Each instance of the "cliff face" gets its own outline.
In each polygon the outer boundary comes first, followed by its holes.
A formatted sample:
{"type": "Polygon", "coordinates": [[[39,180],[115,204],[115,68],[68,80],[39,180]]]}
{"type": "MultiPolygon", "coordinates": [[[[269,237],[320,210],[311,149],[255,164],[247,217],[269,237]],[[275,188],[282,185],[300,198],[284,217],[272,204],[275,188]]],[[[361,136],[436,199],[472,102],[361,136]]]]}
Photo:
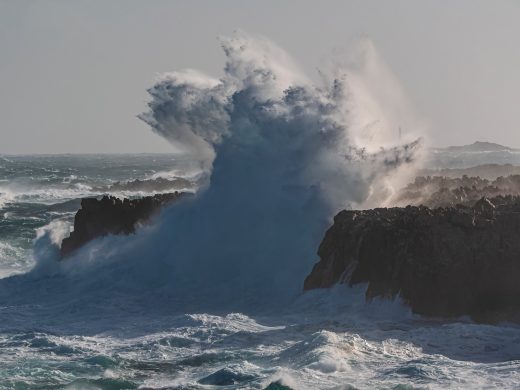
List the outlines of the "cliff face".
{"type": "Polygon", "coordinates": [[[445,317],[467,315],[478,321],[518,320],[520,311],[520,197],[507,196],[490,199],[482,198],[472,207],[461,206],[446,208],[431,209],[424,207],[388,208],[359,211],[341,211],[334,219],[334,224],[327,232],[318,252],[320,259],[304,282],[304,290],[329,287],[336,283],[346,283],[353,285],[360,283],[368,283],[366,294],[368,300],[377,297],[393,298],[399,295],[414,312],[423,315],[445,317]]]}
{"type": "Polygon", "coordinates": [[[81,205],[81,209],[76,213],[74,223],[74,229],[70,236],[64,239],[61,245],[61,255],[66,256],[88,242],[95,238],[109,234],[129,234],[134,233],[137,226],[141,223],[145,223],[164,206],[177,200],[186,194],[175,192],[176,193],[162,194],[135,199],[131,200],[126,198],[123,200],[110,196],[105,196],[99,200],[95,198],[88,198],[82,199],[81,205]]]}

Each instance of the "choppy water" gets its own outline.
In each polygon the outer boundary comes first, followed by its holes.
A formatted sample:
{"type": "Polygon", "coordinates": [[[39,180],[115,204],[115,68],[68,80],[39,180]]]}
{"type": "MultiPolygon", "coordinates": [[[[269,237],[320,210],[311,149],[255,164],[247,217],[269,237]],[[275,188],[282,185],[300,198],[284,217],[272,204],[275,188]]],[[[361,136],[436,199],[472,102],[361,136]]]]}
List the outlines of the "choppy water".
{"type": "MultiPolygon", "coordinates": [[[[189,174],[197,174],[197,166],[192,162],[167,154],[137,155],[68,155],[0,156],[0,277],[14,273],[26,271],[32,267],[31,250],[36,229],[43,227],[53,220],[61,220],[70,223],[79,207],[81,197],[100,195],[104,192],[96,188],[108,186],[116,182],[123,182],[139,179],[150,179],[159,177],[170,178],[176,176],[181,172],[189,174]]],[[[139,196],[147,194],[121,191],[113,195],[120,196],[139,196]]]]}
{"type": "Polygon", "coordinates": [[[92,187],[122,181],[197,170],[193,164],[170,155],[143,155],[139,156],[11,156],[0,158],[0,266],[3,278],[0,282],[0,388],[13,389],[41,388],[103,389],[163,388],[186,389],[263,389],[273,382],[280,381],[294,389],[371,389],[520,388],[520,328],[506,324],[498,326],[476,325],[465,319],[450,322],[427,320],[412,315],[398,302],[363,302],[363,287],[351,289],[340,286],[334,289],[301,294],[283,305],[241,306],[239,313],[224,305],[205,310],[186,301],[182,305],[168,289],[155,288],[153,278],[133,294],[127,293],[137,278],[150,276],[118,265],[108,265],[90,273],[84,272],[88,264],[71,265],[65,272],[26,272],[33,266],[32,243],[38,229],[67,229],[82,196],[97,194],[92,187]]]}

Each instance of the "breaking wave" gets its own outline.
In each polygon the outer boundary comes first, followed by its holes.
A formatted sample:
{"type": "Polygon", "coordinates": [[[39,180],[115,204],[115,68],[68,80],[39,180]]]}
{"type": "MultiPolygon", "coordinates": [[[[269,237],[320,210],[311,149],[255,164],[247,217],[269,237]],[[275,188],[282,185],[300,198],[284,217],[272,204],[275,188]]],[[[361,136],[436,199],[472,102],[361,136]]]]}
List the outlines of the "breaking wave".
{"type": "Polygon", "coordinates": [[[156,131],[196,160],[210,177],[209,183],[192,199],[183,201],[164,211],[153,226],[146,227],[133,237],[105,237],[91,243],[64,262],[56,262],[57,251],[50,233],[40,235],[35,245],[36,268],[26,278],[38,278],[42,290],[37,299],[48,296],[50,291],[59,295],[76,291],[78,295],[99,295],[99,299],[109,299],[108,291],[141,296],[166,297],[174,308],[243,308],[281,306],[299,294],[304,279],[316,259],[315,253],[332,216],[341,209],[348,207],[367,207],[383,204],[390,198],[400,178],[416,165],[420,150],[420,140],[411,132],[406,133],[402,144],[396,135],[401,123],[411,123],[411,119],[394,114],[408,111],[395,82],[369,42],[364,42],[356,66],[336,70],[333,75],[316,85],[298,68],[284,51],[266,39],[239,33],[221,41],[227,59],[222,78],[216,79],[193,70],[164,74],[150,90],[149,111],[139,116],[156,131]],[[44,279],[50,275],[54,287],[48,290],[44,279]],[[400,105],[399,110],[385,110],[400,105]]]}
{"type": "MultiPolygon", "coordinates": [[[[173,205],[133,236],[107,236],[87,244],[72,257],[58,261],[58,244],[71,228],[65,219],[55,220],[39,230],[34,246],[35,268],[30,272],[0,279],[0,350],[0,388],[101,388],[200,389],[210,387],[272,389],[279,382],[293,389],[418,388],[517,388],[520,347],[519,327],[476,325],[464,319],[450,322],[423,319],[413,315],[399,302],[375,300],[368,305],[364,299],[365,285],[348,288],[344,285],[301,293],[303,281],[316,259],[316,251],[332,215],[344,207],[368,207],[386,204],[420,157],[420,144],[411,132],[404,134],[400,145],[398,126],[413,123],[397,85],[368,42],[364,42],[359,60],[316,85],[303,75],[281,49],[264,39],[239,34],[222,42],[227,59],[223,78],[217,80],[191,70],[165,75],[150,89],[150,110],[142,116],[154,129],[200,162],[183,171],[151,170],[144,180],[209,177],[196,195],[173,205]]],[[[0,242],[0,251],[11,255],[12,249],[0,242]]],[[[67,213],[68,204],[52,204],[67,213]]]]}

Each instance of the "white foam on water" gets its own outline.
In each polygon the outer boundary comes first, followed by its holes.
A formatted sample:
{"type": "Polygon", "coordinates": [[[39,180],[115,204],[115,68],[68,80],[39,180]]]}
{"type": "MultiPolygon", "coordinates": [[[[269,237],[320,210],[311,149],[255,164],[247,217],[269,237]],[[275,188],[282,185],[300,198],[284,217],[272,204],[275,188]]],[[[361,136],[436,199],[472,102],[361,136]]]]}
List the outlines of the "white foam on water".
{"type": "Polygon", "coordinates": [[[0,188],[0,209],[4,208],[6,204],[12,202],[14,198],[12,193],[9,191],[3,188],[0,188]]]}
{"type": "Polygon", "coordinates": [[[389,320],[386,314],[377,312],[385,305],[389,306],[386,311],[396,307],[394,303],[382,302],[359,312],[342,310],[361,306],[358,292],[342,287],[301,297],[314,309],[303,311],[297,305],[275,315],[265,316],[250,316],[238,313],[224,315],[196,314],[146,318],[135,313],[125,318],[118,314],[120,322],[117,329],[95,331],[95,321],[86,326],[97,335],[77,335],[86,324],[73,323],[68,328],[69,336],[41,331],[0,336],[0,344],[7,357],[1,364],[0,382],[8,383],[14,373],[23,382],[43,383],[51,372],[57,383],[73,383],[81,379],[109,378],[155,388],[174,387],[202,389],[225,382],[228,389],[264,389],[270,382],[279,381],[297,390],[323,389],[372,388],[391,389],[396,387],[437,389],[498,388],[513,389],[517,386],[520,350],[519,331],[518,327],[477,325],[466,322],[437,322],[404,315],[389,320]],[[315,309],[329,295],[329,307],[324,310],[315,309]],[[337,302],[336,315],[330,315],[331,302],[337,302]],[[44,369],[34,370],[36,366],[44,369]]]}
{"type": "Polygon", "coordinates": [[[0,279],[13,275],[24,273],[30,270],[34,264],[30,256],[30,252],[9,243],[5,241],[0,241],[0,279]]]}
{"type": "Polygon", "coordinates": [[[71,221],[66,220],[62,219],[55,219],[48,224],[36,230],[36,240],[44,236],[44,235],[48,235],[52,243],[56,246],[60,246],[63,239],[69,236],[73,228],[71,221]]]}

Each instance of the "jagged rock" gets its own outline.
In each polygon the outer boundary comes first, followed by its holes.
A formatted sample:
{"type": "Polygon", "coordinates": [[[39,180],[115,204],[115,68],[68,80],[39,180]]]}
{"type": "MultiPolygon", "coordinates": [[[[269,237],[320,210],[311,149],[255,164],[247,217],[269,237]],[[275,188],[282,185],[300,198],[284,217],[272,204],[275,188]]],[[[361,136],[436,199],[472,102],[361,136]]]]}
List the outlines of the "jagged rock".
{"type": "Polygon", "coordinates": [[[488,199],[484,197],[483,196],[474,206],[474,210],[475,210],[484,218],[489,219],[493,219],[495,210],[495,207],[493,203],[488,199]]]}
{"type": "Polygon", "coordinates": [[[255,379],[255,376],[241,371],[233,368],[225,367],[199,380],[198,383],[205,385],[220,386],[229,386],[251,381],[255,379]]]}
{"type": "Polygon", "coordinates": [[[388,208],[358,211],[341,211],[334,219],[334,224],[327,232],[318,252],[320,259],[304,282],[304,290],[330,287],[338,282],[351,284],[368,283],[366,298],[370,300],[376,297],[394,298],[398,296],[416,313],[428,316],[449,317],[467,315],[478,321],[491,322],[502,320],[519,321],[520,314],[520,197],[502,196],[491,199],[481,199],[472,207],[462,206],[432,209],[425,207],[388,208]]]}
{"type": "Polygon", "coordinates": [[[122,200],[112,196],[104,196],[99,200],[96,198],[84,198],[81,202],[81,207],[75,215],[74,224],[74,228],[69,237],[65,238],[61,245],[61,255],[66,256],[88,242],[98,237],[110,234],[129,234],[134,233],[137,226],[141,223],[145,223],[164,206],[177,200],[187,194],[176,192],[175,193],[161,194],[131,200],[126,198],[122,200]]]}
{"type": "Polygon", "coordinates": [[[273,382],[268,385],[264,390],[292,390],[291,388],[287,386],[282,384],[281,382],[277,381],[278,382],[273,382]]]}

